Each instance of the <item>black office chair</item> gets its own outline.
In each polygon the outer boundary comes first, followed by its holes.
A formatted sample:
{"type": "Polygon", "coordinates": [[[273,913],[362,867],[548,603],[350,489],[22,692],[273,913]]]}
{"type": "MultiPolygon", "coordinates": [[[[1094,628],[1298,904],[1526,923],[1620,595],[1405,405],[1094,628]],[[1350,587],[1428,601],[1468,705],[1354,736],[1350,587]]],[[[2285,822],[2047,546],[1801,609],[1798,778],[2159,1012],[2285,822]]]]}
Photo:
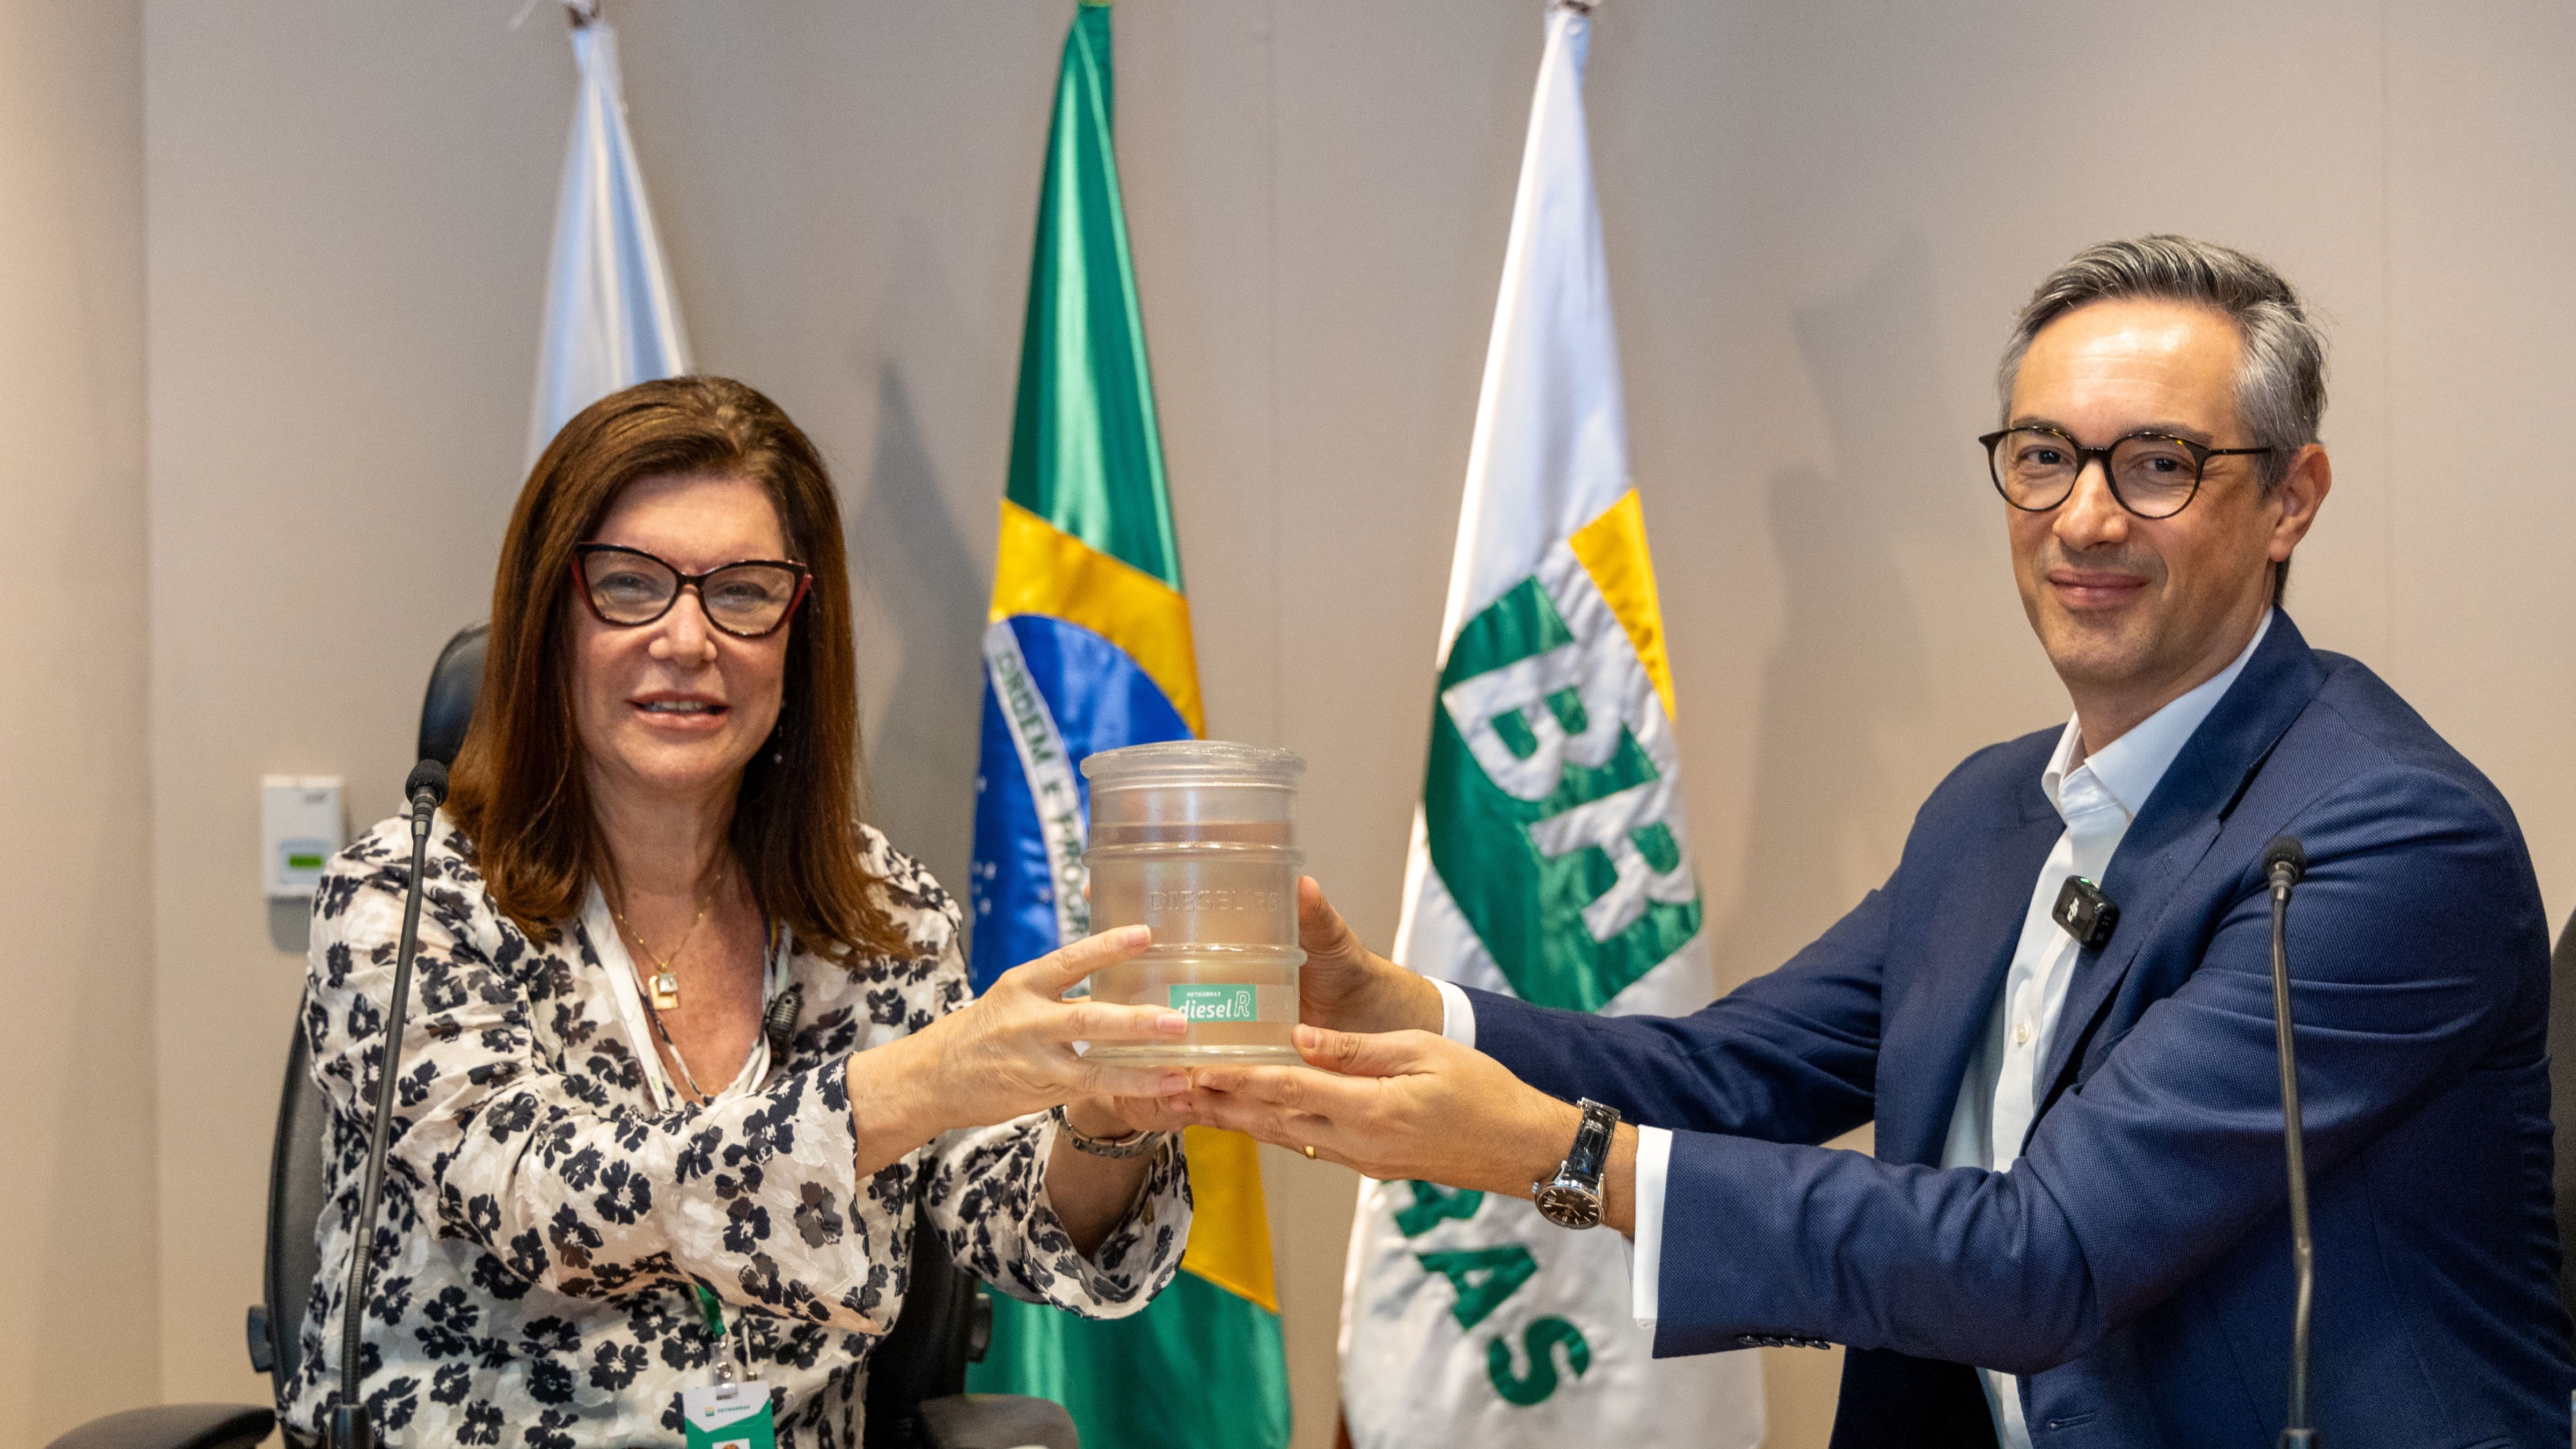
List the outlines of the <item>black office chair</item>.
{"type": "Polygon", "coordinates": [[[2552,1119],[2557,1128],[2554,1169],[2555,1206],[2562,1257],[2562,1300],[2576,1316],[2576,1142],[2568,1134],[2576,1125],[2576,916],[2572,916],[2554,949],[2551,966],[2551,999],[2548,1041],[2552,1080],[2552,1119]]]}
{"type": "MultiPolygon", "coordinates": [[[[1074,1424],[1062,1406],[1041,1398],[964,1394],[967,1364],[981,1359],[991,1334],[991,1307],[977,1281],[952,1263],[938,1234],[918,1217],[912,1239],[910,1284],[897,1324],[869,1358],[864,1449],[1079,1449],[1074,1424]]],[[[328,1124],[328,1106],[310,1076],[306,1043],[300,1027],[292,1032],[271,1157],[262,1302],[249,1310],[247,1329],[252,1366],[269,1374],[279,1400],[300,1363],[300,1329],[319,1262],[312,1228],[324,1207],[323,1144],[328,1124]]],[[[255,1449],[276,1426],[271,1409],[233,1405],[173,1405],[128,1411],[90,1422],[54,1440],[48,1449],[255,1449]]],[[[418,756],[452,763],[470,720],[482,675],[489,628],[479,623],[459,632],[441,651],[427,691],[418,736],[418,756]]],[[[311,1441],[288,1428],[289,1449],[312,1449],[311,1441]]]]}

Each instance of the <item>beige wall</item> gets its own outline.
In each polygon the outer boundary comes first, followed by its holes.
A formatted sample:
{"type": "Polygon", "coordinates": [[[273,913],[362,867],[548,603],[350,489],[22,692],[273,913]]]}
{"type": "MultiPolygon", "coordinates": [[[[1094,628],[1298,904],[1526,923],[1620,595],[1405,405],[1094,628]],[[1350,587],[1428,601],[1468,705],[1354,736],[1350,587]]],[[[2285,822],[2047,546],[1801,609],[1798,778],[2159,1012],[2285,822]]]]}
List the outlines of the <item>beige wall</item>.
{"type": "MultiPolygon", "coordinates": [[[[2560,744],[2576,711],[2576,602],[2558,546],[2576,520],[2551,431],[2575,380],[2565,239],[2576,235],[2576,22],[2556,6],[2190,2],[2156,12],[2181,50],[2140,50],[2135,11],[2010,3],[1745,5],[1609,0],[1597,22],[1592,108],[1639,472],[1665,580],[1696,840],[1724,979],[1767,969],[1885,873],[1916,801],[1969,748],[2058,718],[2065,706],[2019,619],[1972,437],[1991,416],[1987,371],[2012,305],[2047,265],[2096,237],[2172,227],[2261,250],[2305,284],[2333,321],[2337,488],[2292,599],[2312,640],[2368,659],[2493,775],[2523,813],[2556,911],[2576,892],[2576,791],[2560,744]]],[[[138,187],[131,9],[0,0],[0,363],[56,426],[0,489],[50,568],[94,538],[149,545],[149,647],[130,570],[81,626],[31,628],[40,707],[0,715],[0,781],[47,829],[0,836],[10,981],[33,980],[38,1048],[3,1067],[36,1173],[5,1188],[11,1221],[39,1222],[40,1286],[116,1345],[108,1297],[159,1325],[124,1356],[12,1347],[0,1395],[74,1383],[101,1407],[154,1376],[169,1397],[254,1397],[238,1316],[255,1292],[267,1117],[301,962],[274,946],[254,879],[258,774],[346,773],[361,820],[393,804],[427,660],[480,603],[520,460],[546,237],[573,76],[553,7],[512,32],[518,0],[406,7],[145,0],[138,187]],[[136,490],[136,207],[148,212],[148,495],[136,490]],[[158,1073],[114,1069],[152,1035],[158,1073]]],[[[1304,751],[1314,864],[1365,932],[1390,936],[1457,490],[1539,32],[1535,1],[1127,0],[1118,9],[1122,155],[1214,731],[1304,751]]],[[[702,363],[772,390],[833,457],[851,521],[876,818],[952,881],[966,862],[978,632],[1004,457],[1039,146],[1067,0],[952,5],[615,0],[639,145],[702,363]]],[[[1347,1174],[1270,1161],[1303,1443],[1325,1442],[1347,1174]]],[[[1821,1444],[1831,1359],[1773,1353],[1775,1444],[1821,1444]]]]}
{"type": "Polygon", "coordinates": [[[260,774],[345,774],[359,823],[391,813],[411,754],[428,661],[455,626],[480,613],[526,425],[551,189],[568,123],[567,59],[533,32],[509,33],[507,6],[145,5],[150,362],[151,660],[159,1128],[162,1393],[173,1400],[263,1400],[243,1349],[242,1310],[258,1297],[267,1148],[303,959],[273,947],[257,871],[260,774]]]}
{"type": "Polygon", "coordinates": [[[7,568],[8,661],[0,720],[0,1007],[10,1028],[0,1074],[0,1224],[8,1225],[10,1304],[0,1324],[0,1442],[41,1442],[94,1409],[148,1400],[158,1384],[149,828],[145,743],[142,182],[140,4],[0,4],[0,392],[17,424],[0,479],[0,565],[7,568]]]}

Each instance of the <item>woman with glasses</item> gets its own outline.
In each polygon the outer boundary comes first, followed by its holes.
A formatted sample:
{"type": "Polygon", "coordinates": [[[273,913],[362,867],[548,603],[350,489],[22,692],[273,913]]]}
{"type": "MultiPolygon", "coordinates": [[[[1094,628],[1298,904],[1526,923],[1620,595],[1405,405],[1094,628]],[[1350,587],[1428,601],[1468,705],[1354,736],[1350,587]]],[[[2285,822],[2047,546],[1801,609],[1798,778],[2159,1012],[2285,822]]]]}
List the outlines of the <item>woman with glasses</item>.
{"type": "MultiPolygon", "coordinates": [[[[577,1446],[679,1441],[683,1392],[734,1375],[768,1387],[781,1443],[857,1445],[868,1354],[902,1307],[914,1214],[927,1213],[955,1261],[1004,1292],[1102,1318],[1135,1312],[1175,1273],[1190,1217],[1186,1175],[1164,1098],[1184,1087],[1178,1071],[1086,1066],[1074,1043],[1178,1036],[1178,1013],[1061,1000],[1067,987],[1145,944],[1114,932],[1020,967],[969,1002],[955,904],[918,864],[856,818],[858,747],[851,619],[838,507],[817,451],[772,402],[739,382],[684,377],[626,389],[574,417],[533,468],[501,550],[484,684],[431,849],[365,1334],[368,1410],[387,1442],[577,1446]]],[[[315,1073],[335,1113],[321,1255],[288,1421],[318,1431],[336,1398],[350,1237],[410,855],[400,818],[381,824],[334,860],[317,897],[304,1016],[315,1073]]]]}

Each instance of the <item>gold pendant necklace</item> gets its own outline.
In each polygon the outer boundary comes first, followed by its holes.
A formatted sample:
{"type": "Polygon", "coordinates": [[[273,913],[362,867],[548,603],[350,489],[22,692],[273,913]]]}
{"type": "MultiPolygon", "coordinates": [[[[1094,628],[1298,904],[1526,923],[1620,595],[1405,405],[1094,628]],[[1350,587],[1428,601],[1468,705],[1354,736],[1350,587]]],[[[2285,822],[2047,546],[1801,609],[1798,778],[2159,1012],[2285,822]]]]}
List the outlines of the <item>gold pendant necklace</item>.
{"type": "Polygon", "coordinates": [[[678,946],[666,958],[656,952],[629,923],[621,910],[612,912],[619,925],[645,954],[655,962],[656,970],[647,980],[651,1005],[657,1011],[677,1010],[681,1006],[679,982],[673,968],[677,957],[684,952],[708,913],[721,889],[722,871],[720,867],[708,894],[678,946]]]}

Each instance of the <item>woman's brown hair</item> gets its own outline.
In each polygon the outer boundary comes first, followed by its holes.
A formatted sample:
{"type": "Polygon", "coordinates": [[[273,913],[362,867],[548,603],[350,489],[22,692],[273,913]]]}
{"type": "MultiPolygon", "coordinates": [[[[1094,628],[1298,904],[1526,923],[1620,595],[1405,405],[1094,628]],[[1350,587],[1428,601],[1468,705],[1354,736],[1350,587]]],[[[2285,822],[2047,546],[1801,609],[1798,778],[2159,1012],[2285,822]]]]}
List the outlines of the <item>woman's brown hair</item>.
{"type": "Polygon", "coordinates": [[[613,887],[613,870],[592,814],[571,694],[574,555],[624,486],[647,477],[731,476],[761,483],[777,507],[792,558],[812,570],[811,594],[789,630],[779,728],[743,772],[729,842],[758,904],[813,949],[845,962],[863,954],[909,955],[909,944],[878,899],[879,881],[862,861],[857,831],[859,737],[848,581],[838,507],[824,464],[810,440],[764,395],[736,380],[691,376],[644,383],[603,398],[567,422],[538,460],[516,505],[500,555],[481,692],[454,769],[448,813],[476,849],[479,868],[498,908],[533,938],[549,942],[594,879],[613,887]]]}

